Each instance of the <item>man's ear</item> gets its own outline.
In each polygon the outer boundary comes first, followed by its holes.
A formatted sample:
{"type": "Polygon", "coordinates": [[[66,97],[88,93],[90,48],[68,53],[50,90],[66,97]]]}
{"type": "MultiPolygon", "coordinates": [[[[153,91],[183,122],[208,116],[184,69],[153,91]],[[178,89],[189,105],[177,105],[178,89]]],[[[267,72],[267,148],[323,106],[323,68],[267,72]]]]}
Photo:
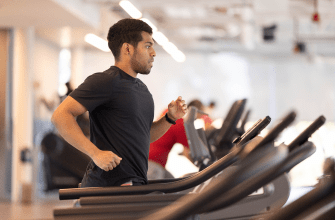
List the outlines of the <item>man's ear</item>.
{"type": "Polygon", "coordinates": [[[126,44],[126,52],[129,53],[130,53],[129,46],[129,44],[126,44]]]}
{"type": "Polygon", "coordinates": [[[125,55],[129,54],[129,44],[127,43],[123,43],[122,47],[121,48],[121,53],[125,55]]]}
{"type": "Polygon", "coordinates": [[[133,50],[133,46],[131,44],[127,43],[123,43],[122,48],[121,47],[122,53],[123,53],[127,55],[129,55],[133,50]]]}

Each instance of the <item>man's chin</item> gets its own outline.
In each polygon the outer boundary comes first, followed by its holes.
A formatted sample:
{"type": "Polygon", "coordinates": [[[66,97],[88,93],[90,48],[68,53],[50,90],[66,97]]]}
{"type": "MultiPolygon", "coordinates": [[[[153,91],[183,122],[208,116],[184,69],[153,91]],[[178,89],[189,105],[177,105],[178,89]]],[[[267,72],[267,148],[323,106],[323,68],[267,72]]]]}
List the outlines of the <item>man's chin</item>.
{"type": "Polygon", "coordinates": [[[148,75],[150,73],[151,69],[148,70],[139,72],[140,74],[144,75],[148,75]]]}

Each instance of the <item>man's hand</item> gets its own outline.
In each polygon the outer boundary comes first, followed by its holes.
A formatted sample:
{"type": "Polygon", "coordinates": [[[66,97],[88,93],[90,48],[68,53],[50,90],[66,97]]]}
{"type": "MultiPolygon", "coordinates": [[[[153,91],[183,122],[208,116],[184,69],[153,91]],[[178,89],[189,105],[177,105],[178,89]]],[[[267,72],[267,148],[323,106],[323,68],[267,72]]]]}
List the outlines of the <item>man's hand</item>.
{"type": "Polygon", "coordinates": [[[171,102],[168,106],[168,111],[167,113],[169,118],[170,118],[175,121],[181,118],[186,114],[187,110],[187,106],[181,96],[180,95],[177,99],[177,100],[171,102]]]}
{"type": "Polygon", "coordinates": [[[107,172],[107,171],[112,170],[117,166],[119,165],[122,159],[123,158],[121,158],[112,152],[110,151],[101,151],[101,150],[92,157],[92,158],[95,164],[100,168],[107,172]]]}

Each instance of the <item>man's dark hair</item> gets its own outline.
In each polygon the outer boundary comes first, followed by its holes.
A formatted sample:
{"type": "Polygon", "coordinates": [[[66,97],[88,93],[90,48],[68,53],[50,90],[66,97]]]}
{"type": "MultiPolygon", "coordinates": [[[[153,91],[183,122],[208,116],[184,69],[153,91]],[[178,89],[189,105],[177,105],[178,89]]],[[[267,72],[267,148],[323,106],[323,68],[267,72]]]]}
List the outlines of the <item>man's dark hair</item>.
{"type": "Polygon", "coordinates": [[[138,44],[138,42],[142,41],[142,37],[141,32],[144,31],[150,34],[152,34],[152,28],[146,23],[141,20],[135,19],[127,18],[119,21],[112,26],[110,27],[107,38],[108,42],[108,45],[114,56],[117,61],[119,60],[120,52],[121,46],[122,48],[123,43],[128,43],[135,47],[136,48],[138,44]]]}

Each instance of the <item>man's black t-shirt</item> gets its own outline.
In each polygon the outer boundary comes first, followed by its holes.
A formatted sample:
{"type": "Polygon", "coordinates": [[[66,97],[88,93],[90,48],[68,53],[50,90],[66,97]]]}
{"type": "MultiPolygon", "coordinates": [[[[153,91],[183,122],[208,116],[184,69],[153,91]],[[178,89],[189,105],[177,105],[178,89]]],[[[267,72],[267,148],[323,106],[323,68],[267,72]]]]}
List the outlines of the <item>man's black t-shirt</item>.
{"type": "Polygon", "coordinates": [[[117,167],[110,171],[106,172],[95,165],[92,160],[89,165],[83,178],[81,187],[92,187],[115,186],[120,185],[131,180],[136,183],[146,184],[147,180],[148,158],[150,142],[150,129],[153,121],[154,113],[154,104],[152,96],[145,84],[140,79],[132,77],[117,67],[113,66],[106,71],[89,76],[81,85],[69,95],[88,109],[90,115],[90,138],[92,143],[102,150],[109,150],[123,159],[117,167]]]}

